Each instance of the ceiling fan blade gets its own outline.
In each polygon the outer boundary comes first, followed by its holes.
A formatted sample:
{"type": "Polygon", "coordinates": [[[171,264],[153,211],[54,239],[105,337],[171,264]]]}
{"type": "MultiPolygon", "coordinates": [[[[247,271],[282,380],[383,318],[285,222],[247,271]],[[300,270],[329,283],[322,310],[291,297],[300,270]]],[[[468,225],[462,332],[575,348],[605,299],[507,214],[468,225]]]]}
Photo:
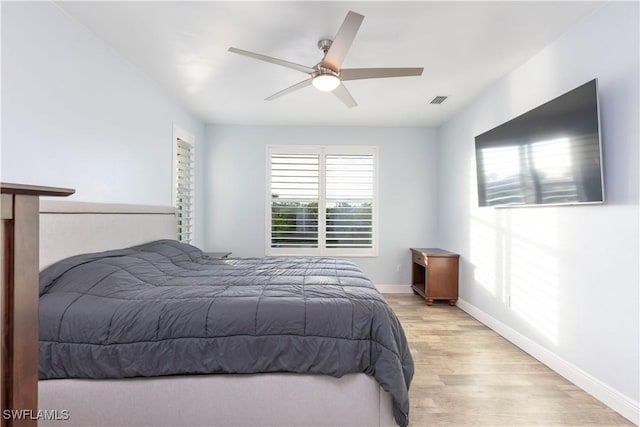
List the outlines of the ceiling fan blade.
{"type": "Polygon", "coordinates": [[[337,88],[332,91],[347,107],[352,108],[357,106],[357,103],[344,85],[341,83],[337,88]]]}
{"type": "Polygon", "coordinates": [[[229,47],[228,51],[249,57],[271,63],[306,73],[311,74],[317,71],[313,68],[283,60],[263,55],[240,49],[232,47],[229,47]]]}
{"type": "Polygon", "coordinates": [[[337,72],[340,70],[341,65],[345,58],[360,26],[365,16],[349,11],[333,41],[326,55],[321,64],[324,67],[329,68],[337,72]]]}
{"type": "Polygon", "coordinates": [[[280,91],[273,95],[272,95],[264,100],[266,100],[270,101],[305,87],[311,85],[312,81],[312,77],[303,81],[293,85],[285,89],[280,91]]]}
{"type": "Polygon", "coordinates": [[[365,79],[385,78],[396,77],[418,76],[422,75],[423,68],[361,68],[357,69],[342,69],[340,72],[340,79],[343,81],[365,79]]]}

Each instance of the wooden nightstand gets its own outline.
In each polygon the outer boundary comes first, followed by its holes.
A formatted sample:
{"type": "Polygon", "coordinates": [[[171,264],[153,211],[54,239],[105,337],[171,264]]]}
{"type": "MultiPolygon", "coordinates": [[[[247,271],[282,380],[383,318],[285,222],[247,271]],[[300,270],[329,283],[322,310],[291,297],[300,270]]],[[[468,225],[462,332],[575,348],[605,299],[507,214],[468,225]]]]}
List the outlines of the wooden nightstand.
{"type": "Polygon", "coordinates": [[[212,259],[224,259],[228,258],[231,254],[233,252],[204,252],[203,254],[205,258],[212,259]]]}
{"type": "Polygon", "coordinates": [[[438,300],[443,299],[448,301],[450,305],[454,306],[458,298],[458,274],[459,254],[454,253],[438,248],[411,248],[412,256],[412,287],[414,294],[424,297],[427,305],[432,305],[434,300],[438,300]]]}

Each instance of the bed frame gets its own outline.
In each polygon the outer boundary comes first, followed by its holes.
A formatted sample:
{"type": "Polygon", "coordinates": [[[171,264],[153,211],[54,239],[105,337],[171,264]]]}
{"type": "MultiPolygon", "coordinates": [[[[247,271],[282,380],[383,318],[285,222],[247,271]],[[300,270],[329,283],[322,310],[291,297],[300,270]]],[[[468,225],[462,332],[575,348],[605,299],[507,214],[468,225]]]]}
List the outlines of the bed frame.
{"type": "MultiPolygon", "coordinates": [[[[40,420],[39,426],[269,426],[394,426],[391,397],[373,378],[363,374],[349,374],[341,378],[319,375],[277,373],[245,375],[181,375],[165,377],[122,379],[67,379],[39,381],[38,406],[56,420],[40,420]]],[[[40,269],[44,268],[59,260],[76,254],[122,248],[164,238],[174,239],[176,235],[176,212],[174,208],[40,200],[40,269]]]]}

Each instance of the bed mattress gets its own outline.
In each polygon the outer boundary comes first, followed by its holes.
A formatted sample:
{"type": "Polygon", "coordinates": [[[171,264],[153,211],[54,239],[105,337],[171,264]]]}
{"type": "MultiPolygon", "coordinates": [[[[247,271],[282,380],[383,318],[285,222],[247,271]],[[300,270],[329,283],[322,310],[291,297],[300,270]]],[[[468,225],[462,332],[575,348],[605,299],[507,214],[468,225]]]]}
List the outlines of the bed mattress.
{"type": "Polygon", "coordinates": [[[198,248],[171,240],[161,240],[132,248],[75,256],[59,262],[44,270],[40,277],[40,378],[122,378],[190,374],[288,372],[331,375],[335,377],[362,372],[374,377],[393,397],[395,420],[400,425],[407,425],[409,408],[408,389],[413,373],[413,363],[402,327],[392,310],[362,271],[351,261],[325,258],[250,258],[217,260],[207,259],[198,248]]]}

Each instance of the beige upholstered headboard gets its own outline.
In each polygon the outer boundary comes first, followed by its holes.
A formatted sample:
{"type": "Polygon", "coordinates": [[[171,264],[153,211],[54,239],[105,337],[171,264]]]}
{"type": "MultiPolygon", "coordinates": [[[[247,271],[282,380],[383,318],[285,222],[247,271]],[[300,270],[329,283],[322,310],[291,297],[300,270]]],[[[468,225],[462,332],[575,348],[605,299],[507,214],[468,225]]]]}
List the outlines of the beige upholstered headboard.
{"type": "Polygon", "coordinates": [[[122,248],[160,239],[175,239],[177,234],[176,210],[172,207],[97,203],[49,200],[40,200],[40,270],[60,260],[74,255],[122,248]]]}

